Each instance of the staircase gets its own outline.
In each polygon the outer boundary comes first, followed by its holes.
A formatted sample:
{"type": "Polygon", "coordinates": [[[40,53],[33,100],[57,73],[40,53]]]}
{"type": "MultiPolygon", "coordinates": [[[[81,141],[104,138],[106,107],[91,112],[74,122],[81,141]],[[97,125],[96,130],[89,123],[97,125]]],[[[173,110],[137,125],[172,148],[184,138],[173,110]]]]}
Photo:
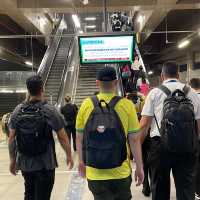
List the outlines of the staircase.
{"type": "Polygon", "coordinates": [[[48,76],[45,86],[46,100],[47,98],[48,102],[53,104],[54,106],[56,103],[58,98],[60,87],[62,76],[65,69],[68,57],[69,48],[70,48],[72,40],[72,38],[64,37],[62,37],[57,52],[49,73],[48,76]]]}
{"type": "Polygon", "coordinates": [[[85,98],[90,97],[94,95],[94,92],[98,91],[98,89],[96,86],[96,78],[98,71],[102,69],[105,66],[96,66],[93,65],[89,66],[80,66],[79,73],[78,81],[77,86],[76,92],[75,103],[79,108],[81,104],[85,98]]]}

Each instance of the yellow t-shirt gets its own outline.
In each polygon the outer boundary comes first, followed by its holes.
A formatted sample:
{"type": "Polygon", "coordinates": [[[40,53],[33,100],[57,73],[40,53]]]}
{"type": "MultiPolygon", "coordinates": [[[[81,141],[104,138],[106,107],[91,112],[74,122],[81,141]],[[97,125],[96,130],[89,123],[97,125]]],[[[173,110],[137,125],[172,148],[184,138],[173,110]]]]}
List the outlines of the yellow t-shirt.
{"type": "MultiPolygon", "coordinates": [[[[86,167],[86,175],[87,179],[92,180],[101,180],[118,179],[127,178],[131,173],[130,159],[129,156],[130,154],[130,150],[128,149],[128,153],[127,160],[125,160],[121,166],[116,168],[110,169],[98,169],[87,166],[86,167]]],[[[118,102],[115,108],[115,109],[119,116],[124,128],[126,136],[128,136],[128,133],[133,134],[138,132],[140,128],[139,123],[134,105],[130,100],[124,98],[118,102]]],[[[94,107],[91,99],[87,98],[82,104],[79,111],[77,116],[76,127],[77,132],[82,133],[84,129],[86,123],[94,107]]],[[[101,93],[98,95],[98,99],[102,99],[106,101],[106,103],[109,103],[111,99],[116,95],[112,94],[107,94],[101,93]]],[[[127,147],[128,148],[128,144],[127,147]]]]}

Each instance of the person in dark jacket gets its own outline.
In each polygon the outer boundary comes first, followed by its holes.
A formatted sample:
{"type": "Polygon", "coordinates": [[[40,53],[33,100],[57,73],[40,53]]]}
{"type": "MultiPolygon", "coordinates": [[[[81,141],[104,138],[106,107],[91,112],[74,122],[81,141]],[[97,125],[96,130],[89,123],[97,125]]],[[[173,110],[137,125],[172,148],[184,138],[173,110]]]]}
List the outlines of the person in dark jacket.
{"type": "Polygon", "coordinates": [[[70,143],[71,141],[71,137],[72,135],[73,143],[73,148],[75,152],[76,150],[76,131],[75,126],[77,113],[78,111],[78,107],[74,104],[71,103],[71,98],[70,96],[66,96],[65,99],[66,104],[61,108],[61,112],[63,115],[65,119],[65,127],[70,143]]]}

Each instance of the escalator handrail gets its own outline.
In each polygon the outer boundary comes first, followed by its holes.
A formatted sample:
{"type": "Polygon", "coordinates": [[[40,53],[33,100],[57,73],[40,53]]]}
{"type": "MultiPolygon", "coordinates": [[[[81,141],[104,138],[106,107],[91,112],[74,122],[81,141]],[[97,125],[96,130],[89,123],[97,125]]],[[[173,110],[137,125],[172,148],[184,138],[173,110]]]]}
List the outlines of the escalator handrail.
{"type": "Polygon", "coordinates": [[[62,36],[64,29],[61,30],[61,35],[59,37],[59,41],[56,47],[56,50],[55,51],[52,59],[49,67],[48,70],[46,77],[44,81],[44,86],[45,86],[49,77],[50,72],[51,70],[56,57],[60,44],[61,44],[62,36]]]}
{"type": "Polygon", "coordinates": [[[72,92],[72,101],[74,104],[75,100],[77,87],[79,74],[80,68],[80,63],[78,58],[77,61],[78,62],[76,66],[77,66],[75,70],[76,70],[75,73],[74,82],[72,92]]]}
{"type": "Polygon", "coordinates": [[[64,84],[65,86],[64,82],[65,74],[67,74],[69,67],[69,63],[71,62],[69,62],[72,56],[72,52],[70,55],[70,50],[71,52],[73,48],[70,47],[72,47],[74,38],[71,38],[70,41],[67,53],[67,55],[63,69],[61,77],[60,86],[59,85],[59,90],[56,102],[58,103],[61,94],[61,92],[64,88],[64,84]]]}
{"type": "MultiPolygon", "coordinates": [[[[50,54],[52,50],[53,42],[55,41],[55,37],[53,38],[52,38],[48,46],[43,59],[42,60],[42,61],[38,69],[37,74],[42,75],[40,76],[44,76],[44,71],[46,67],[47,58],[48,59],[50,54]]],[[[60,30],[59,28],[62,20],[62,19],[61,17],[57,25],[52,32],[52,34],[58,35],[60,30]]]]}

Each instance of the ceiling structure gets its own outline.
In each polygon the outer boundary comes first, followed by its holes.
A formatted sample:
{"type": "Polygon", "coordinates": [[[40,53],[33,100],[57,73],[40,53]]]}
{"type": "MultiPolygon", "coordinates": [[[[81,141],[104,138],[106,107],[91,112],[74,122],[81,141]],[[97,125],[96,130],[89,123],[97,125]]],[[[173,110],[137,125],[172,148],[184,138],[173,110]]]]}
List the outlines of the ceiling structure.
{"type": "MultiPolygon", "coordinates": [[[[200,0],[107,0],[107,10],[110,14],[115,11],[125,11],[135,19],[134,28],[135,26],[135,31],[141,33],[141,42],[140,47],[145,56],[145,61],[153,65],[157,63],[161,63],[166,58],[166,54],[170,57],[168,52],[170,52],[177,47],[177,43],[184,38],[195,34],[191,31],[197,32],[200,27],[197,20],[200,16],[200,0]],[[142,16],[142,21],[138,22],[138,17],[142,16]],[[177,31],[171,34],[170,31],[177,31]],[[189,31],[187,32],[180,32],[181,31],[189,31]],[[156,32],[163,32],[161,33],[154,33],[156,32]]],[[[21,29],[21,31],[10,33],[8,35],[15,35],[24,32],[24,34],[41,34],[45,37],[39,41],[44,46],[44,42],[47,35],[51,33],[53,24],[56,17],[56,13],[70,13],[77,14],[79,17],[81,22],[82,30],[86,32],[102,31],[103,13],[103,0],[88,0],[88,4],[86,0],[1,0],[0,16],[5,15],[12,19],[21,29]],[[96,20],[86,20],[87,17],[94,18],[96,20]]],[[[2,26],[3,22],[0,17],[0,31],[2,26]]],[[[0,35],[7,35],[8,33],[0,32],[0,35]]],[[[180,52],[185,55],[184,50],[180,52]]],[[[1,39],[0,40],[0,46],[1,44],[1,39]]]]}

